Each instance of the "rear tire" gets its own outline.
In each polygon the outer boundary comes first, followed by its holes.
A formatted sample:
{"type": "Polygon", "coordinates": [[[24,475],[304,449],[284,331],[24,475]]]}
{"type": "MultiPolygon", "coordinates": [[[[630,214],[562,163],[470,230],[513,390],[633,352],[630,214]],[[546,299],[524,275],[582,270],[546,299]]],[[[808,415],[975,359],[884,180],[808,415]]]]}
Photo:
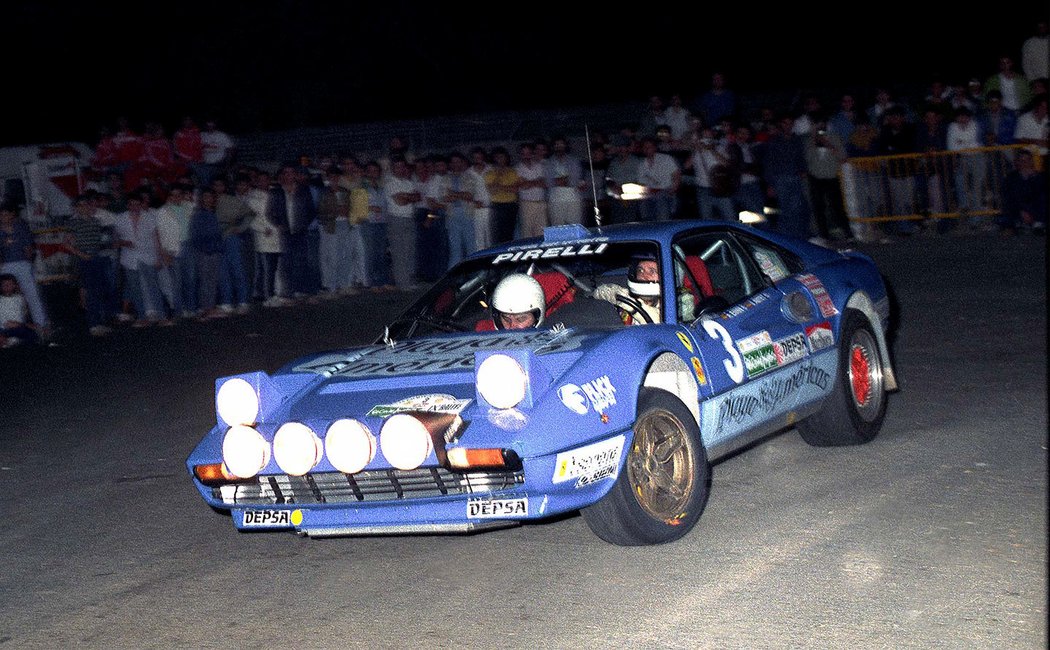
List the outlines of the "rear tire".
{"type": "Polygon", "coordinates": [[[865,444],[875,438],[881,427],[885,413],[887,400],[882,362],[876,338],[866,317],[856,310],[848,309],[844,313],[839,342],[839,364],[833,392],[826,400],[821,411],[799,422],[797,428],[804,441],[810,445],[823,447],[865,444]]]}
{"type": "Polygon", "coordinates": [[[705,506],[710,487],[710,469],[697,424],[687,407],[675,395],[663,390],[646,387],[640,391],[633,438],[624,468],[609,493],[599,501],[581,511],[585,520],[596,535],[607,542],[624,546],[659,544],[676,540],[683,536],[694,526],[705,506]]]}

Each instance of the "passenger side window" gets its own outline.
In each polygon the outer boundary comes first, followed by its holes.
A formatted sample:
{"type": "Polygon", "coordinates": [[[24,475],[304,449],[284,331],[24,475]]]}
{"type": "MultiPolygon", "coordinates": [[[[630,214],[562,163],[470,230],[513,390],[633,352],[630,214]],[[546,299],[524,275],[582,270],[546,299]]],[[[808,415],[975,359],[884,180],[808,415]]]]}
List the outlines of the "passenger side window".
{"type": "Polygon", "coordinates": [[[719,311],[762,289],[765,285],[745,253],[735,241],[724,233],[712,232],[682,237],[674,246],[678,317],[681,322],[690,322],[708,310],[719,311]]]}
{"type": "Polygon", "coordinates": [[[802,271],[804,266],[794,255],[766,244],[747,237],[741,237],[740,240],[750,255],[752,259],[762,272],[775,282],[802,271]]]}

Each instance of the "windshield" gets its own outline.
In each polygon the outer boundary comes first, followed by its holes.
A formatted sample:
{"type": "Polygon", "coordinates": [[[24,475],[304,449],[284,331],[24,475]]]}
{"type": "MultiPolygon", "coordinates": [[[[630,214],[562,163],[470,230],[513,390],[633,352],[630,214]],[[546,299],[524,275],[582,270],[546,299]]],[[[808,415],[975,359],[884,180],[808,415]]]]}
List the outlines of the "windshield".
{"type": "Polygon", "coordinates": [[[455,267],[389,325],[385,337],[400,340],[439,333],[488,331],[514,328],[518,318],[494,319],[493,301],[528,302],[528,289],[535,286],[531,280],[502,282],[510,276],[525,275],[535,280],[542,292],[542,307],[530,321],[533,327],[586,327],[609,328],[660,321],[662,288],[659,278],[659,248],[653,241],[615,242],[588,240],[584,242],[548,242],[537,246],[513,248],[506,252],[466,261],[455,267]],[[655,280],[647,274],[644,289],[638,289],[637,271],[640,267],[657,269],[655,280]],[[503,294],[494,296],[499,286],[503,294]],[[515,295],[505,296],[509,288],[515,295]]]}

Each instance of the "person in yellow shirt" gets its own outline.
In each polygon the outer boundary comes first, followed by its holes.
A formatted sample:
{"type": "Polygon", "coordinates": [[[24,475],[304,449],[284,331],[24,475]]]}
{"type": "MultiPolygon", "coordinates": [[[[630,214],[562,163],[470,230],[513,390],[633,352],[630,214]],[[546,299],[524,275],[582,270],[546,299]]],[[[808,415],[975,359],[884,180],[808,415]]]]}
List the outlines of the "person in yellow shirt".
{"type": "Polygon", "coordinates": [[[510,156],[506,148],[499,146],[492,149],[492,166],[485,174],[484,179],[491,199],[492,229],[492,244],[498,244],[509,242],[514,238],[518,217],[518,199],[517,188],[520,178],[510,163],[510,156]]]}

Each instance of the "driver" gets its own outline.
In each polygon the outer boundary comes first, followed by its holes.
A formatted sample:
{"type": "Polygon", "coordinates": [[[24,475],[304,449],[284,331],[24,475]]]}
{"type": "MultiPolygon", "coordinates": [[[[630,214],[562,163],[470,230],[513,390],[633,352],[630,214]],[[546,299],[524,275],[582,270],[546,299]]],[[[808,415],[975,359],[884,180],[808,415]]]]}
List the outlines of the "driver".
{"type": "Polygon", "coordinates": [[[653,254],[643,254],[634,257],[628,272],[627,289],[617,284],[604,284],[597,287],[594,292],[594,297],[611,302],[620,310],[621,318],[625,324],[661,323],[660,306],[660,276],[659,263],[653,254]]]}
{"type": "Polygon", "coordinates": [[[526,274],[514,273],[503,278],[496,286],[491,303],[492,321],[496,328],[511,330],[539,327],[544,318],[545,298],[542,288],[538,281],[526,274]]]}

